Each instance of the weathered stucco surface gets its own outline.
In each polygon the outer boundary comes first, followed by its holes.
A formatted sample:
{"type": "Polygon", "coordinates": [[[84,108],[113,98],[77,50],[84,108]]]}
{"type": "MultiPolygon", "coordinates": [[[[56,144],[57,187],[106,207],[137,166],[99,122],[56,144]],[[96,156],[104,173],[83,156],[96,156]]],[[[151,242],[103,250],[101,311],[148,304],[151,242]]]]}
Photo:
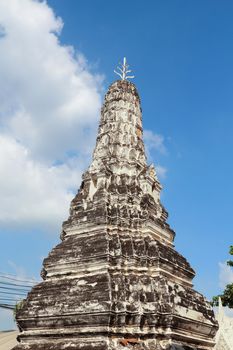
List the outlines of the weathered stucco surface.
{"type": "Polygon", "coordinates": [[[70,216],[63,225],[60,244],[55,247],[44,261],[42,275],[44,281],[33,288],[17,315],[17,319],[21,332],[19,338],[20,343],[14,350],[59,350],[63,349],[102,350],[109,349],[160,350],[164,349],[177,350],[208,350],[213,348],[213,340],[217,327],[213,312],[203,296],[192,289],[192,280],[195,273],[185,258],[175,251],[173,244],[174,232],[166,222],[168,214],[160,202],[161,186],[157,178],[155,168],[147,165],[142,134],[142,121],[140,101],[135,85],[127,81],[116,81],[110,87],[105,97],[96,144],[91,165],[83,175],[83,181],[78,193],[71,203],[70,216]]]}

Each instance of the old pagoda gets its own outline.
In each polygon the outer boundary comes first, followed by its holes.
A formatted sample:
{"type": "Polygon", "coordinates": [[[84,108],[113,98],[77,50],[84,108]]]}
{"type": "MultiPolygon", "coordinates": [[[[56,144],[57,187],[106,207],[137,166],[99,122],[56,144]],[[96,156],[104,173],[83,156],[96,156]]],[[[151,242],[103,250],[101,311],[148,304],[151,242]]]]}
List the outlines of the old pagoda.
{"type": "Polygon", "coordinates": [[[154,166],[147,164],[143,140],[142,117],[139,95],[134,84],[128,81],[130,71],[125,59],[117,72],[121,79],[113,83],[107,91],[102,109],[96,145],[90,167],[83,175],[81,186],[77,194],[71,203],[69,219],[63,224],[60,244],[53,249],[43,263],[42,277],[43,281],[33,288],[17,313],[17,322],[20,330],[19,343],[13,350],[119,350],[123,349],[142,350],[209,350],[213,348],[217,326],[212,309],[204,297],[192,288],[192,280],[195,274],[187,260],[176,251],[173,244],[175,234],[167,222],[168,215],[160,200],[161,185],[158,180],[154,166]]]}

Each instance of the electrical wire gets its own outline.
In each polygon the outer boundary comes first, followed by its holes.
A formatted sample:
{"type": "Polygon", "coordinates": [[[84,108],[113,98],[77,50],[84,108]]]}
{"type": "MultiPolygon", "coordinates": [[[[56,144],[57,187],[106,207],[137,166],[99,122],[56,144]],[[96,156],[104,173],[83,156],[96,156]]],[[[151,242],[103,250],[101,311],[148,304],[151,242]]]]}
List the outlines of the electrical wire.
{"type": "Polygon", "coordinates": [[[8,309],[13,310],[15,309],[15,305],[1,304],[0,303],[0,308],[8,309]]]}
{"type": "Polygon", "coordinates": [[[32,288],[33,287],[29,285],[15,284],[17,283],[4,282],[0,281],[0,285],[6,285],[20,287],[32,288]]]}
{"type": "Polygon", "coordinates": [[[28,293],[28,290],[21,289],[17,289],[19,290],[9,287],[4,287],[0,286],[0,290],[3,289],[5,290],[18,291],[26,293],[28,293]]]}
{"type": "Polygon", "coordinates": [[[21,279],[16,276],[0,272],[0,308],[11,309],[9,310],[14,310],[15,306],[20,300],[24,299],[33,287],[35,284],[39,283],[39,281],[33,280],[27,279],[29,280],[23,279],[21,279]]]}
{"type": "Polygon", "coordinates": [[[3,273],[4,272],[0,272],[0,278],[3,278],[19,282],[23,282],[35,284],[40,282],[40,281],[29,279],[28,280],[19,278],[17,276],[3,273]]]}
{"type": "Polygon", "coordinates": [[[0,294],[4,294],[15,295],[21,295],[26,296],[27,293],[13,292],[8,292],[0,291],[0,294]]]}

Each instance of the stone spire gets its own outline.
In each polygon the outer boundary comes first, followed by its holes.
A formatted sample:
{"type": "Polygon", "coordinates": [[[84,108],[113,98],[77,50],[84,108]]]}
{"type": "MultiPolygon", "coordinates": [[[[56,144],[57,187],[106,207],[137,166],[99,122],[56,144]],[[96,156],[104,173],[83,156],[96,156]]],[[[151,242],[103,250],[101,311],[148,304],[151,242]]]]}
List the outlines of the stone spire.
{"type": "Polygon", "coordinates": [[[83,181],[79,192],[72,202],[71,207],[71,215],[67,223],[63,225],[65,235],[78,227],[86,228],[97,224],[105,224],[121,226],[128,229],[141,229],[153,231],[160,241],[166,241],[168,245],[172,244],[174,233],[166,222],[167,213],[160,202],[160,196],[161,186],[157,178],[154,166],[147,164],[143,140],[142,117],[139,95],[134,84],[126,80],[118,80],[111,85],[106,95],[102,110],[97,139],[92,161],[88,170],[83,176],[83,181]],[[161,223],[164,229],[161,230],[161,223]]]}
{"type": "Polygon", "coordinates": [[[167,223],[167,213],[160,201],[161,186],[157,178],[154,167],[147,164],[142,135],[142,120],[139,96],[135,86],[125,78],[113,83],[107,92],[101,113],[98,135],[91,165],[83,175],[83,179],[80,189],[71,203],[69,218],[63,225],[60,244],[55,247],[44,261],[42,273],[43,281],[32,289],[17,315],[17,321],[21,331],[19,338],[20,343],[14,350],[119,350],[124,349],[147,350],[178,349],[195,350],[209,350],[213,348],[213,340],[217,327],[211,307],[202,295],[192,289],[192,280],[195,274],[186,259],[176,252],[173,244],[174,232],[167,223]]]}
{"type": "Polygon", "coordinates": [[[146,166],[146,158],[143,140],[142,139],[142,118],[139,95],[138,94],[135,86],[131,83],[125,80],[117,81],[111,85],[106,95],[103,107],[101,113],[101,117],[96,145],[93,156],[93,160],[90,168],[90,172],[100,172],[107,163],[118,173],[125,173],[140,171],[146,166]]]}

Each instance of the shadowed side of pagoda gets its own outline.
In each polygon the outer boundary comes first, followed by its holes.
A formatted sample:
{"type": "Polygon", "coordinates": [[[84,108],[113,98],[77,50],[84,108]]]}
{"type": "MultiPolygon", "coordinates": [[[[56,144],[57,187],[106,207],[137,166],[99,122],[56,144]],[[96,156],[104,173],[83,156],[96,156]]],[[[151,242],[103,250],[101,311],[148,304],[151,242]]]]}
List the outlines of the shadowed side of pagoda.
{"type": "Polygon", "coordinates": [[[20,328],[19,343],[14,350],[59,350],[63,349],[102,350],[109,349],[160,350],[165,349],[182,350],[209,350],[213,348],[213,338],[217,329],[217,324],[210,306],[202,295],[192,289],[192,280],[195,274],[186,259],[175,250],[173,245],[174,233],[166,221],[168,215],[160,201],[161,186],[158,180],[154,167],[147,165],[142,134],[142,122],[140,100],[135,85],[125,80],[112,83],[105,97],[96,144],[91,165],[84,174],[80,190],[71,203],[70,217],[63,225],[60,244],[55,247],[44,261],[42,275],[44,281],[33,288],[17,314],[17,321],[20,328]]]}

